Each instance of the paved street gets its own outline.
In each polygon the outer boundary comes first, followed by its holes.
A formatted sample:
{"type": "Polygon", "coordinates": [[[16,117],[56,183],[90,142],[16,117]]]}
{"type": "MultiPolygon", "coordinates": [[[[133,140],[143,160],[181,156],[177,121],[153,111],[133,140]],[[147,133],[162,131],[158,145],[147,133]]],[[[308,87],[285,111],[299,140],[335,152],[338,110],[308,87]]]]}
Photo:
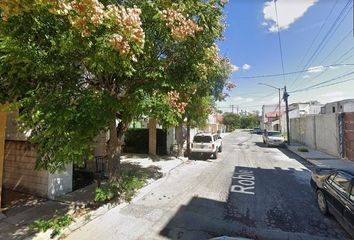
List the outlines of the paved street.
{"type": "Polygon", "coordinates": [[[313,193],[309,185],[310,173],[309,166],[304,166],[301,160],[284,149],[266,148],[263,144],[259,135],[252,135],[247,132],[237,132],[226,136],[223,141],[223,152],[217,160],[195,161],[189,161],[175,169],[159,185],[154,188],[143,198],[121,209],[115,208],[104,215],[94,220],[70,235],[67,239],[206,239],[223,235],[247,237],[253,239],[347,239],[348,237],[334,219],[323,217],[317,208],[313,193]]]}

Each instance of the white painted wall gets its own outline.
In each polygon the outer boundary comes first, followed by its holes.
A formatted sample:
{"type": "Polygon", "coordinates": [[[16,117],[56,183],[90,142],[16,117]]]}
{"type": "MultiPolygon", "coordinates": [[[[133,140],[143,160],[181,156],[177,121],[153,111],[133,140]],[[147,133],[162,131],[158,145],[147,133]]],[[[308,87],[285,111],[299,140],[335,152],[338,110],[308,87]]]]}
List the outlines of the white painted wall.
{"type": "Polygon", "coordinates": [[[348,103],[344,103],[343,106],[343,112],[354,112],[354,102],[346,102],[348,103]]]}
{"type": "Polygon", "coordinates": [[[64,171],[53,174],[49,173],[48,178],[48,198],[50,199],[54,199],[57,197],[65,194],[72,191],[72,182],[73,164],[68,164],[65,170],[64,171]]]}

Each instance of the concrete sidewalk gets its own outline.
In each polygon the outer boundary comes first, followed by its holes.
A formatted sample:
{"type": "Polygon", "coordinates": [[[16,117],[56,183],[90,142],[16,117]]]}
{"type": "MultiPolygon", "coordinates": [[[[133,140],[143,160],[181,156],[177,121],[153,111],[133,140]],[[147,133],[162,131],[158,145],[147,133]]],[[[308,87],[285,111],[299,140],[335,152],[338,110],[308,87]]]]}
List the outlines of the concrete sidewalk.
{"type": "MultiPolygon", "coordinates": [[[[34,234],[27,226],[37,219],[50,219],[56,215],[73,214],[77,209],[84,208],[94,201],[96,185],[95,183],[84,188],[75,191],[58,198],[55,200],[49,200],[40,203],[26,210],[12,215],[0,220],[0,239],[14,240],[27,239],[50,239],[50,232],[34,234]]],[[[184,163],[188,159],[171,157],[151,157],[147,155],[137,154],[124,154],[121,159],[121,163],[123,164],[127,163],[139,166],[144,169],[152,167],[158,169],[162,176],[159,180],[149,179],[146,186],[139,190],[135,198],[141,198],[145,194],[150,191],[151,188],[167,175],[175,168],[184,163]]],[[[108,212],[112,207],[116,207],[116,204],[109,203],[100,207],[85,214],[90,216],[89,221],[108,212]]],[[[66,232],[76,229],[84,225],[88,222],[88,219],[81,216],[72,224],[66,232]]],[[[123,205],[128,203],[122,203],[117,206],[123,205]]]]}
{"type": "Polygon", "coordinates": [[[309,162],[315,166],[321,167],[336,168],[353,168],[354,166],[354,161],[342,159],[336,157],[322,152],[320,151],[309,148],[307,146],[297,143],[292,143],[292,145],[287,147],[290,151],[301,157],[309,162]],[[303,152],[299,151],[299,148],[305,148],[309,151],[307,152],[303,152]]]}

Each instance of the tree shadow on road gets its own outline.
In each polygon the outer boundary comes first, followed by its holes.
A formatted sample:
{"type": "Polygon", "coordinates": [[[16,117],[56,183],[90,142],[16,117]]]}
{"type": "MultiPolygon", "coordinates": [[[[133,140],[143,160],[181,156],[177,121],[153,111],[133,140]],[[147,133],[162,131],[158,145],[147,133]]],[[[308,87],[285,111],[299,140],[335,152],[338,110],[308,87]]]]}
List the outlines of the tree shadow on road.
{"type": "Polygon", "coordinates": [[[315,198],[309,183],[309,172],[305,169],[283,168],[276,167],[271,169],[244,167],[236,167],[235,169],[228,197],[226,202],[194,196],[186,205],[181,206],[174,216],[159,233],[169,239],[208,239],[221,236],[242,237],[253,239],[316,239],[324,237],[330,239],[346,239],[347,235],[333,218],[324,217],[320,212],[316,204],[315,198]]]}

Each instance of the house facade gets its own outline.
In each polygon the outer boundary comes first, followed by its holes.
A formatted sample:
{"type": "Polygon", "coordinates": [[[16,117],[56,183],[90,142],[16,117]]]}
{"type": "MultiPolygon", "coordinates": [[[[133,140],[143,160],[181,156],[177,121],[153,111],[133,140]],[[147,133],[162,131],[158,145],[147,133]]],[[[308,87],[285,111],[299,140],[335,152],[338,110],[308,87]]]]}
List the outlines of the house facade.
{"type": "MultiPolygon", "coordinates": [[[[272,105],[262,105],[262,114],[261,127],[262,129],[279,131],[283,132],[287,132],[286,125],[286,121],[285,106],[281,105],[280,117],[279,114],[279,104],[274,104],[272,105]]],[[[293,103],[289,105],[289,119],[298,118],[305,115],[319,114],[323,105],[317,101],[309,101],[311,102],[297,103],[293,103]]]]}
{"type": "Polygon", "coordinates": [[[326,103],[321,109],[321,114],[339,113],[346,112],[354,112],[354,99],[345,99],[347,100],[343,100],[334,102],[326,103]]]}
{"type": "Polygon", "coordinates": [[[223,120],[223,115],[219,114],[211,114],[210,116],[209,114],[207,126],[203,129],[204,132],[217,133],[221,133],[226,131],[226,129],[225,125],[222,124],[223,120]]]}
{"type": "Polygon", "coordinates": [[[2,168],[0,170],[2,177],[2,188],[12,191],[22,192],[31,194],[51,199],[55,199],[56,197],[72,191],[72,173],[73,169],[72,164],[67,165],[65,171],[58,173],[50,173],[44,170],[38,171],[35,170],[36,161],[38,157],[36,147],[27,141],[27,136],[17,130],[16,118],[19,114],[16,112],[11,112],[6,114],[3,112],[2,120],[3,122],[1,131],[3,134],[3,151],[0,151],[0,156],[3,160],[2,168]]]}
{"type": "Polygon", "coordinates": [[[260,128],[263,129],[270,131],[282,131],[287,128],[286,127],[285,114],[284,115],[285,110],[285,106],[283,105],[280,106],[280,115],[279,112],[279,104],[273,104],[271,105],[263,105],[262,108],[262,112],[260,124],[260,128]]]}

